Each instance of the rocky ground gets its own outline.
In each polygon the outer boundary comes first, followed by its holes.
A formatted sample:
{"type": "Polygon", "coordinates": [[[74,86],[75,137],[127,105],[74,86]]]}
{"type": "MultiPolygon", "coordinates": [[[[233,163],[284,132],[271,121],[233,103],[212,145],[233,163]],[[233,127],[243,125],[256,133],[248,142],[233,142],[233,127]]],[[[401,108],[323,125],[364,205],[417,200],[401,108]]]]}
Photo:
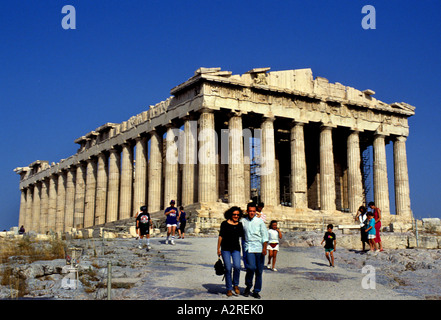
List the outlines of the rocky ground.
{"type": "MultiPolygon", "coordinates": [[[[11,258],[8,263],[1,266],[3,270],[7,267],[11,271],[10,283],[0,286],[0,298],[75,300],[100,300],[107,299],[107,277],[108,263],[111,262],[111,279],[112,283],[111,300],[154,300],[171,299],[175,300],[246,299],[254,299],[241,296],[229,298],[225,297],[225,287],[221,277],[215,275],[213,265],[216,260],[216,236],[209,237],[189,237],[177,240],[174,246],[165,244],[164,238],[156,237],[151,240],[152,250],[138,249],[136,239],[96,239],[70,240],[65,244],[69,247],[81,248],[78,270],[79,281],[74,281],[64,258],[50,261],[38,261],[28,264],[20,263],[19,259],[11,258]],[[18,288],[19,281],[22,285],[18,288]]],[[[441,249],[388,249],[385,242],[385,251],[374,254],[361,252],[359,248],[348,249],[338,247],[335,256],[336,268],[330,268],[325,258],[323,248],[319,246],[321,234],[309,232],[285,233],[277,264],[278,272],[265,269],[262,300],[311,299],[327,300],[332,299],[408,300],[419,299],[441,299],[441,249]],[[368,274],[372,275],[372,269],[375,273],[375,289],[363,288],[363,281],[368,274]]],[[[245,272],[241,272],[241,288],[243,288],[245,272]]]]}

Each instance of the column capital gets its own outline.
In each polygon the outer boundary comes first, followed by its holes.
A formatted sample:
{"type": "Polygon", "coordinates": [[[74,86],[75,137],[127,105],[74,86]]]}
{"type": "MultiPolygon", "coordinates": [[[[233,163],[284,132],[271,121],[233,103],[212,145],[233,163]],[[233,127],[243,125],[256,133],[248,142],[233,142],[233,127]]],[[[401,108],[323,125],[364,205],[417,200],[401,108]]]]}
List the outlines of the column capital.
{"type": "Polygon", "coordinates": [[[135,142],[136,142],[140,141],[146,138],[144,135],[140,134],[139,134],[134,138],[135,142]]]}
{"type": "Polygon", "coordinates": [[[133,146],[132,141],[130,140],[126,140],[125,142],[121,144],[121,147],[124,148],[129,148],[133,146]]]}
{"type": "Polygon", "coordinates": [[[382,130],[378,129],[374,132],[374,137],[381,137],[386,138],[384,137],[389,136],[389,134],[388,134],[382,130]]]}
{"type": "Polygon", "coordinates": [[[309,123],[310,122],[306,120],[302,120],[294,119],[291,122],[291,126],[297,126],[295,125],[303,126],[304,126],[304,125],[309,123]]]}
{"type": "Polygon", "coordinates": [[[75,172],[76,170],[77,165],[75,164],[70,164],[72,165],[69,165],[64,169],[68,172],[75,172]]]}
{"type": "Polygon", "coordinates": [[[203,107],[197,111],[201,112],[199,113],[214,113],[216,110],[205,107],[203,107]]]}
{"type": "Polygon", "coordinates": [[[167,127],[165,125],[163,126],[157,126],[151,129],[148,133],[150,137],[150,138],[154,135],[161,136],[167,131],[163,129],[167,127]]]}
{"type": "Polygon", "coordinates": [[[275,116],[271,114],[272,115],[264,115],[262,118],[262,123],[266,122],[268,121],[273,122],[277,119],[276,118],[275,116]]]}
{"type": "Polygon", "coordinates": [[[238,117],[243,117],[241,116],[247,113],[239,110],[231,110],[228,112],[228,116],[229,118],[238,117]]]}
{"type": "Polygon", "coordinates": [[[170,120],[165,124],[163,125],[166,129],[167,130],[171,128],[178,128],[178,125],[177,125],[175,120],[170,120]]]}
{"type": "Polygon", "coordinates": [[[97,158],[100,159],[101,158],[106,159],[107,157],[105,153],[103,152],[101,152],[97,154],[97,158]]]}
{"type": "Polygon", "coordinates": [[[323,130],[332,129],[337,127],[338,126],[330,122],[324,123],[325,122],[321,122],[320,129],[323,130]]]}
{"type": "Polygon", "coordinates": [[[87,164],[91,163],[96,162],[96,158],[94,156],[90,156],[92,157],[89,157],[86,159],[85,160],[87,164]]]}
{"type": "Polygon", "coordinates": [[[359,132],[364,132],[364,129],[361,129],[357,127],[351,127],[349,128],[352,134],[352,132],[354,132],[361,133],[359,132]]]}
{"type": "Polygon", "coordinates": [[[185,122],[186,121],[196,121],[198,118],[196,113],[192,112],[185,112],[187,113],[180,118],[185,122]]]}
{"type": "Polygon", "coordinates": [[[407,140],[407,136],[396,136],[395,139],[395,141],[402,142],[406,142],[407,140]]]}

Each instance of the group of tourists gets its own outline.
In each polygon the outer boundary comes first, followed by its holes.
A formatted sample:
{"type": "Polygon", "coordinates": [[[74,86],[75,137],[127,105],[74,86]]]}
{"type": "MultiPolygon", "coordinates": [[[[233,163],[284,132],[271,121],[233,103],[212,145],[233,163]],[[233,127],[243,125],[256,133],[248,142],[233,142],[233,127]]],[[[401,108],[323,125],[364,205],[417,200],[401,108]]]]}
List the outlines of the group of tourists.
{"type": "Polygon", "coordinates": [[[217,247],[217,252],[218,256],[222,256],[225,268],[225,281],[227,292],[227,296],[240,295],[239,282],[242,259],[246,270],[245,281],[245,288],[242,294],[247,297],[251,294],[254,298],[260,298],[260,293],[262,289],[262,276],[264,268],[265,258],[268,253],[268,268],[277,271],[275,267],[277,254],[279,247],[279,240],[283,236],[277,226],[277,221],[271,221],[269,225],[270,230],[267,230],[265,222],[266,217],[261,213],[264,204],[248,203],[246,212],[243,212],[240,207],[234,206],[227,210],[224,214],[225,220],[221,223],[217,247]]]}
{"type": "MultiPolygon", "coordinates": [[[[217,245],[217,255],[222,258],[225,270],[225,283],[227,291],[227,296],[240,295],[239,283],[242,260],[246,271],[244,296],[252,296],[259,299],[262,288],[262,277],[265,264],[265,257],[268,256],[267,268],[276,272],[276,261],[279,250],[279,240],[283,237],[276,220],[272,220],[266,227],[266,216],[262,211],[264,204],[251,202],[247,204],[246,212],[236,205],[224,212],[225,221],[221,222],[217,245]]],[[[366,244],[369,244],[370,251],[383,251],[380,234],[381,224],[381,211],[373,202],[368,203],[369,211],[364,206],[360,206],[355,218],[360,224],[363,251],[366,251],[366,244]]],[[[166,218],[167,237],[165,243],[175,245],[175,234],[178,229],[179,238],[184,238],[187,218],[183,207],[175,208],[175,200],[170,200],[170,206],[165,209],[164,214],[166,218]]],[[[146,240],[147,251],[151,249],[150,244],[150,229],[152,225],[152,220],[146,206],[142,206],[136,217],[136,227],[139,238],[139,248],[143,247],[142,241],[146,240]]],[[[329,223],[321,244],[325,243],[325,254],[330,266],[334,268],[334,253],[336,249],[336,236],[333,230],[333,225],[329,223]]]]}
{"type": "MultiPolygon", "coordinates": [[[[368,202],[369,212],[365,206],[360,206],[354,219],[360,223],[360,227],[362,246],[362,251],[366,252],[366,244],[369,244],[369,251],[373,252],[384,251],[383,248],[380,234],[381,226],[381,210],[377,207],[376,207],[374,202],[368,202]]],[[[333,225],[329,224],[323,238],[321,244],[325,243],[324,249],[326,257],[331,267],[334,267],[334,253],[336,249],[336,236],[333,230],[333,225]]]]}
{"type": "MultiPolygon", "coordinates": [[[[164,213],[166,217],[167,237],[165,243],[169,245],[169,241],[173,246],[175,243],[175,238],[176,230],[178,230],[179,239],[186,237],[185,236],[185,230],[187,219],[186,213],[183,206],[180,206],[179,210],[175,206],[175,200],[170,200],[170,206],[165,209],[164,213]]],[[[139,241],[138,245],[139,249],[143,247],[143,239],[146,239],[146,243],[147,251],[151,250],[150,241],[150,230],[153,224],[150,215],[147,211],[147,206],[142,206],[139,211],[136,215],[136,229],[139,241]]]]}
{"type": "Polygon", "coordinates": [[[355,218],[360,224],[362,246],[364,251],[366,251],[366,244],[369,244],[370,251],[374,252],[379,251],[383,251],[383,248],[380,234],[381,226],[381,210],[376,206],[374,202],[369,202],[368,206],[370,209],[369,213],[365,206],[360,206],[355,217],[355,218]]]}

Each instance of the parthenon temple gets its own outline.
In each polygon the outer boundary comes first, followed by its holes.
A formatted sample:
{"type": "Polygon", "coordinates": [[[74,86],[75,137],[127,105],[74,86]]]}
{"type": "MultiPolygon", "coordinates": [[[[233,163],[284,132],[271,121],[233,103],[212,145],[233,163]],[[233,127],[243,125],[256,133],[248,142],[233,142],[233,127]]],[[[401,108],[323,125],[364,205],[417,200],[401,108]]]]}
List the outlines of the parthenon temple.
{"type": "Polygon", "coordinates": [[[131,219],[143,204],[154,217],[161,218],[171,199],[184,207],[196,232],[217,227],[222,220],[224,211],[231,206],[237,205],[244,209],[251,198],[263,202],[266,218],[278,220],[282,228],[313,228],[325,221],[351,225],[358,207],[372,200],[383,212],[383,225],[395,221],[409,223],[412,219],[406,149],[406,140],[409,133],[408,118],[415,114],[415,107],[403,102],[387,103],[377,100],[373,89],[360,90],[338,83],[331,83],[324,77],[313,77],[311,69],[272,71],[268,68],[255,68],[239,76],[217,68],[200,68],[186,81],[171,89],[169,98],[150,107],[145,111],[121,123],[107,123],[75,140],[79,147],[77,153],[56,163],[38,160],[26,166],[14,169],[20,176],[21,195],[19,224],[39,233],[60,232],[102,226],[115,221],[131,219]],[[388,173],[386,146],[393,143],[393,172],[388,173]],[[389,182],[393,178],[395,212],[391,212],[389,182]]]}

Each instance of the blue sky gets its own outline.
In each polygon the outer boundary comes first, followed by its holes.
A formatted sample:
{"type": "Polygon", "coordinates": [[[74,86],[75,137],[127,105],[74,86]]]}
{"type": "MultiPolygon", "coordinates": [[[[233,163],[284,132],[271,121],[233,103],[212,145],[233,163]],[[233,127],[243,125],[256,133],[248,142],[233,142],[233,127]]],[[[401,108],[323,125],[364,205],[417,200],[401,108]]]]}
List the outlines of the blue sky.
{"type": "MultiPolygon", "coordinates": [[[[274,70],[312,68],[313,74],[363,90],[369,88],[376,92],[376,98],[389,103],[404,101],[416,107],[416,115],[410,119],[410,134],[407,144],[412,209],[417,217],[441,217],[436,204],[441,195],[440,136],[441,104],[439,97],[441,86],[441,3],[437,0],[414,1],[328,0],[181,1],[123,0],[2,0],[0,4],[0,146],[2,153],[0,164],[0,231],[18,224],[19,199],[19,176],[12,171],[16,167],[25,166],[38,159],[56,162],[75,153],[77,149],[74,140],[107,122],[121,122],[168,97],[170,89],[188,79],[200,67],[219,67],[237,74],[258,67],[270,67],[274,70]],[[76,10],[76,30],[64,30],[60,24],[64,16],[61,12],[63,5],[73,5],[76,10]],[[364,16],[361,12],[364,5],[373,5],[376,10],[376,30],[364,30],[360,24],[364,16]]],[[[392,145],[388,145],[389,181],[393,182],[392,145]]]]}

